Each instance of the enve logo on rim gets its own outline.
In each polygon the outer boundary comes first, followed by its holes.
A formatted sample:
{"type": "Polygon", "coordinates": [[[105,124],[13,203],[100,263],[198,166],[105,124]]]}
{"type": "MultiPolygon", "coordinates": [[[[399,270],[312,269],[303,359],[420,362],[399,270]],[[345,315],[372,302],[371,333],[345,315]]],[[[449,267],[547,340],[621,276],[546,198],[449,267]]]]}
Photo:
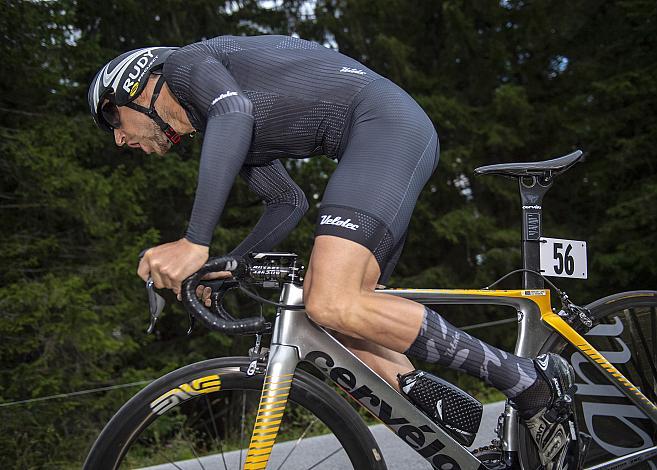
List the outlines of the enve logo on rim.
{"type": "Polygon", "coordinates": [[[165,393],[150,403],[151,410],[157,415],[161,415],[167,412],[168,410],[182,402],[200,394],[205,394],[215,392],[221,390],[221,380],[220,376],[216,374],[210,375],[198,378],[188,383],[183,383],[165,393]]]}

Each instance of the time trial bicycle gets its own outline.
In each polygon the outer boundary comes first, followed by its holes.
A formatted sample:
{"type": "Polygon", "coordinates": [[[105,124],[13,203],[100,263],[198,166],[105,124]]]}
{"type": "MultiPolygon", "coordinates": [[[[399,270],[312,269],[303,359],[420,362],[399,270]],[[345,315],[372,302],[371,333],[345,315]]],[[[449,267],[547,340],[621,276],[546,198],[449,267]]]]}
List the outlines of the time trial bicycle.
{"type": "MultiPolygon", "coordinates": [[[[150,383],[123,406],[102,430],[87,458],[84,469],[121,469],[163,464],[153,468],[245,468],[332,468],[332,461],[339,456],[356,469],[386,469],[379,446],[362,419],[331,381],[387,426],[435,468],[445,470],[472,469],[541,469],[540,461],[531,437],[508,402],[498,422],[497,437],[490,445],[471,451],[467,448],[478,428],[482,410],[475,400],[452,385],[445,392],[456,401],[450,420],[436,424],[344,347],[329,332],[312,322],[303,311],[303,268],[294,253],[254,253],[244,259],[214,258],[183,284],[183,302],[187,311],[209,329],[232,335],[256,335],[248,356],[215,358],[182,367],[150,383]],[[262,316],[236,318],[223,308],[222,298],[232,288],[278,308],[273,323],[262,316]],[[207,309],[194,293],[206,273],[227,270],[234,274],[230,280],[216,282],[211,308],[207,309]],[[280,288],[279,302],[272,302],[252,292],[251,286],[280,288]],[[306,450],[306,436],[329,434],[319,449],[306,450]],[[263,347],[262,336],[272,334],[268,348],[263,347]]],[[[522,290],[467,289],[383,289],[378,291],[426,304],[491,305],[512,307],[518,314],[517,356],[532,357],[549,352],[559,353],[575,367],[578,389],[574,400],[580,432],[580,467],[591,470],[636,468],[657,469],[657,366],[657,291],[633,291],[611,295],[581,307],[541,275],[540,258],[542,200],[555,178],[582,159],[581,150],[559,158],[538,162],[489,165],[474,171],[479,174],[498,174],[518,179],[522,205],[522,290]],[[551,291],[543,286],[548,281],[561,304],[553,310],[551,291]]],[[[151,330],[165,303],[150,284],[151,330]]],[[[570,268],[568,256],[561,256],[561,269],[570,268]]]]}

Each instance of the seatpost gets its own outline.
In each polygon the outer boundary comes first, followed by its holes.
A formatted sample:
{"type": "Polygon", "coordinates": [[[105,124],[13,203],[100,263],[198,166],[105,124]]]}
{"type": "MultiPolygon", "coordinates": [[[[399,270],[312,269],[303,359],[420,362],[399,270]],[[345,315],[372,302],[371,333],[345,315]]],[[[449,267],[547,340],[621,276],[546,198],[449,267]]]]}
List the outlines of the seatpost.
{"type": "MultiPolygon", "coordinates": [[[[522,209],[522,239],[521,252],[523,263],[523,268],[540,272],[540,239],[542,235],[542,201],[544,196],[553,184],[552,172],[548,171],[541,175],[529,175],[520,177],[519,181],[522,209]]],[[[542,278],[532,273],[523,272],[523,289],[540,289],[544,287],[544,282],[542,278]]]]}

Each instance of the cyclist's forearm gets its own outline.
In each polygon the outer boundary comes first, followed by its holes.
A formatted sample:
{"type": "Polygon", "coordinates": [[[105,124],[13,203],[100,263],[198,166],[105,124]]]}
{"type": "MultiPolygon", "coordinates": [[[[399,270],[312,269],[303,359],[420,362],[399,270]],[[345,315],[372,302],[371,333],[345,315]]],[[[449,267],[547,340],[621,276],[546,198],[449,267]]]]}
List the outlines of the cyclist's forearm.
{"type": "Polygon", "coordinates": [[[304,197],[303,204],[297,205],[285,203],[275,204],[271,204],[266,207],[265,211],[253,229],[245,239],[234,249],[230,253],[230,255],[237,256],[242,256],[250,252],[261,252],[270,251],[286,238],[290,232],[294,229],[302,218],[308,207],[304,197]]]}
{"type": "Polygon", "coordinates": [[[232,112],[210,118],[207,124],[199,168],[198,184],[192,213],[188,229],[185,236],[191,242],[202,245],[209,245],[212,239],[212,234],[222,212],[231,188],[238,173],[246,157],[250,145],[253,125],[253,116],[240,112],[232,112]]]}

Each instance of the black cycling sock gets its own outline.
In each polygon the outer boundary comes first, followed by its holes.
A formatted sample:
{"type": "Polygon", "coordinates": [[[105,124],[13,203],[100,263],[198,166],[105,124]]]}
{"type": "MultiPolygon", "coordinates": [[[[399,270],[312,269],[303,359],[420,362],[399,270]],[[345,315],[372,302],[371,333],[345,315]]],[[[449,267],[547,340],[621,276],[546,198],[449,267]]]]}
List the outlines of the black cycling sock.
{"type": "Polygon", "coordinates": [[[543,408],[547,407],[551,399],[551,390],[549,385],[542,377],[538,376],[535,383],[515,397],[513,398],[513,402],[516,406],[520,415],[524,420],[530,418],[543,408]]]}
{"type": "Polygon", "coordinates": [[[490,385],[498,389],[509,398],[516,398],[524,391],[530,388],[536,381],[537,373],[532,360],[514,355],[501,350],[473,337],[450,324],[440,315],[434,311],[425,307],[424,320],[417,338],[404,354],[432,363],[436,363],[453,369],[460,370],[468,374],[482,379],[490,385]]]}

